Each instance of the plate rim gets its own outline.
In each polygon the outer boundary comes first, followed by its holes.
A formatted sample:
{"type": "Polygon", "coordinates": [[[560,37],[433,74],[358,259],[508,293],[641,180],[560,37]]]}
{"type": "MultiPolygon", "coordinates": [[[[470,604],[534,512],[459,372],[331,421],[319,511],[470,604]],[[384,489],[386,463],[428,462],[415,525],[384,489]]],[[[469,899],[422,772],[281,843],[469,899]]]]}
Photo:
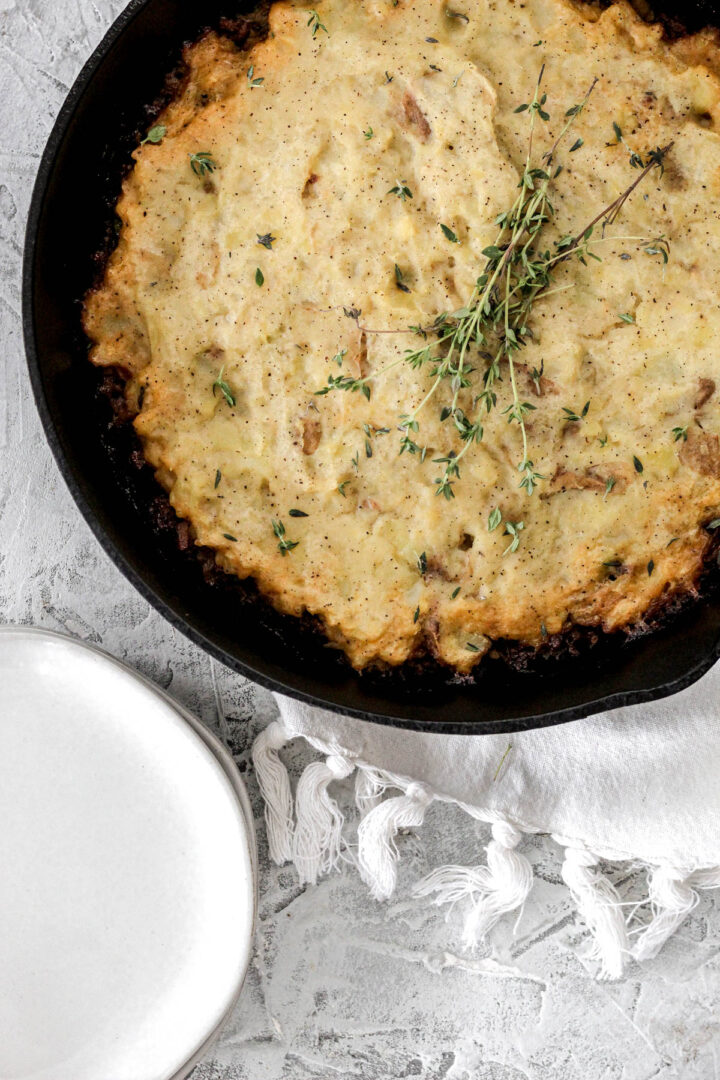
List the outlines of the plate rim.
{"type": "Polygon", "coordinates": [[[258,854],[253,815],[247,789],[231,754],[218,737],[187,708],[142,673],[97,645],[72,636],[44,628],[19,624],[2,624],[0,628],[0,640],[9,635],[58,641],[92,654],[129,675],[174,712],[187,726],[216,760],[229,783],[240,814],[250,874],[250,932],[248,938],[246,956],[241,964],[241,974],[227,1006],[218,1021],[177,1071],[168,1076],[167,1080],[185,1080],[215,1042],[238,1004],[251,965],[258,918],[258,854]]]}

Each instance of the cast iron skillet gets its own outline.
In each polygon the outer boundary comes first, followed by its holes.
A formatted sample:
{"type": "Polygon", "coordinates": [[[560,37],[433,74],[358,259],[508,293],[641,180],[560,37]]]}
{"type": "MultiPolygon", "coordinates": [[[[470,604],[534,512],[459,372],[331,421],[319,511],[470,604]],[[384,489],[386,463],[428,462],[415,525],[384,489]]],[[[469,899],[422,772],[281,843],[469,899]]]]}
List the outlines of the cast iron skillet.
{"type": "MultiPolygon", "coordinates": [[[[418,668],[399,677],[357,676],[336,653],[323,646],[322,638],[297,621],[276,615],[239,585],[227,589],[205,582],[198,560],[180,551],[173,530],[158,533],[147,512],[157,493],[153,480],[130,465],[129,433],[119,434],[98,402],[98,375],[87,361],[87,344],[80,329],[80,299],[94,278],[93,255],[107,243],[108,197],[116,194],[137,133],[148,121],[147,104],[157,99],[185,41],[195,38],[206,27],[250,9],[245,0],[132,0],[81,72],[59,116],[42,159],[29,217],[24,264],[24,330],[31,381],[46,434],[64,477],[80,509],[109,556],[148,601],[176,627],[218,659],[263,685],[328,708],[381,723],[428,731],[476,734],[527,729],[564,722],[612,707],[655,699],[683,689],[703,674],[720,655],[720,604],[707,600],[685,606],[665,627],[632,643],[604,642],[567,661],[549,659],[530,672],[515,671],[499,661],[488,661],[477,685],[457,679],[454,683],[418,668]]],[[[682,13],[685,25],[713,23],[713,8],[698,4],[682,13]]]]}

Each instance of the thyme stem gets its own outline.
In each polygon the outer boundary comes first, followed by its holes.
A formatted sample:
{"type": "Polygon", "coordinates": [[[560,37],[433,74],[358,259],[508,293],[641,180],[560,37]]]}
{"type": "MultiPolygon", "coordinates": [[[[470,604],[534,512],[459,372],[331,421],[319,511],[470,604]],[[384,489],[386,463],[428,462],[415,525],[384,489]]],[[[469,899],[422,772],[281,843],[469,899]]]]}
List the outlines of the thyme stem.
{"type": "MultiPolygon", "coordinates": [[[[444,381],[449,380],[452,395],[440,413],[440,422],[451,419],[463,445],[434,460],[445,467],[437,482],[436,494],[454,498],[453,485],[460,475],[459,464],[471,445],[483,439],[482,415],[497,406],[496,383],[501,377],[501,364],[506,361],[513,400],[503,413],[520,427],[522,457],[517,467],[521,475],[520,486],[531,496],[542,477],[529,458],[529,443],[525,417],[536,407],[520,398],[516,353],[533,337],[527,322],[536,301],[574,287],[574,283],[553,285],[553,272],[573,255],[586,265],[588,258],[600,260],[591,250],[600,243],[630,241],[643,244],[648,255],[660,255],[667,262],[669,246],[665,237],[605,236],[605,227],[614,223],[628,199],[653,168],[663,169],[663,161],[673,144],[650,151],[645,161],[639,154],[633,154],[632,166],[641,169],[636,179],[579,232],[560,237],[549,250],[540,251],[537,246],[544,227],[554,220],[555,212],[549,198],[550,188],[563,169],[553,161],[565,137],[588,103],[598,80],[594,79],[581,100],[566,111],[561,130],[536,167],[532,165],[537,121],[551,119],[545,109],[547,94],[542,91],[544,64],[539,74],[531,101],[517,107],[515,113],[528,112],[529,130],[525,163],[511,209],[496,218],[499,228],[495,242],[482,251],[487,259],[466,305],[457,312],[440,314],[429,327],[410,327],[427,342],[362,379],[331,375],[319,395],[335,389],[360,390],[369,398],[369,383],[404,362],[416,371],[430,364],[431,386],[414,410],[400,417],[400,451],[426,455],[413,437],[419,430],[418,415],[436,395],[444,381]],[[461,392],[471,387],[468,357],[474,348],[487,362],[480,393],[474,398],[474,416],[468,417],[461,406],[461,392]],[[593,229],[602,221],[602,235],[593,240],[593,229]]],[[[345,309],[365,334],[398,333],[404,331],[374,330],[359,325],[360,310],[345,309]]],[[[522,523],[516,523],[511,549],[516,550],[522,523]]],[[[584,141],[579,138],[569,151],[579,150],[584,141]]],[[[392,193],[403,190],[403,180],[392,193]]]]}

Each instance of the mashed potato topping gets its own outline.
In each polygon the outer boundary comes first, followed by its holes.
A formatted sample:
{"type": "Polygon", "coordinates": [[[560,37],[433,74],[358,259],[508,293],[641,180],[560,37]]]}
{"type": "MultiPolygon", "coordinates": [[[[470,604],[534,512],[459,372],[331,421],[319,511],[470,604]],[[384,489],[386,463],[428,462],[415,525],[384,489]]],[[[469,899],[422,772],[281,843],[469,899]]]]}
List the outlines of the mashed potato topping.
{"type": "MultiPolygon", "coordinates": [[[[248,52],[212,32],[186,50],[188,78],[158,122],[165,136],[138,148],[117,209],[123,228],[101,284],[86,299],[85,318],[95,364],[121,367],[144,451],[177,512],[228,572],[251,577],[283,612],[315,614],[357,668],[380,661],[397,664],[424,650],[465,672],[501,637],[536,645],[571,622],[612,630],[638,622],[672,591],[693,588],[709,545],[706,525],[720,510],[720,394],[716,393],[720,331],[720,89],[710,36],[669,44],[622,2],[601,12],[560,0],[452,0],[323,0],[316,23],[305,8],[282,2],[271,7],[269,37],[248,52]],[[519,487],[520,431],[502,412],[512,401],[507,369],[496,386],[498,406],[485,418],[483,440],[465,453],[452,500],[437,496],[438,459],[462,445],[433,398],[418,416],[425,455],[399,454],[399,417],[418,407],[432,385],[429,372],[400,363],[371,381],[372,395],[339,391],[317,396],[329,376],[372,377],[419,343],[409,331],[467,303],[498,230],[494,220],[514,202],[527,151],[528,119],[516,106],[531,99],[542,62],[549,120],[536,131],[538,154],[548,147],[595,76],[599,84],[572,132],[583,146],[557,154],[564,169],[555,186],[556,235],[577,232],[634,180],[629,154],[674,142],[664,170],[650,173],[596,249],[603,262],[569,260],[556,272],[558,289],[535,304],[531,338],[515,360],[520,396],[536,408],[525,418],[531,456],[542,479],[533,495],[519,487]],[[642,241],[663,234],[670,243],[669,263],[644,252],[642,241]],[[499,510],[504,525],[489,531],[488,522],[499,510]]],[[[483,360],[474,355],[472,383],[459,397],[469,415],[482,383],[483,360]]]]}

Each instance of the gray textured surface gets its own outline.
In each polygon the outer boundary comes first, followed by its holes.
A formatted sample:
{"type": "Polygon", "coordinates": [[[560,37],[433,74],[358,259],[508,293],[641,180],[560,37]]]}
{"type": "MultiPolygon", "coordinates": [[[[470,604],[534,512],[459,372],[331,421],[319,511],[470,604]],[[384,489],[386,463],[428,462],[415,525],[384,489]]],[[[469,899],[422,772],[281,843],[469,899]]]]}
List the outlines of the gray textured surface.
{"type": "MultiPolygon", "coordinates": [[[[707,896],[658,960],[613,986],[593,983],[582,962],[586,936],[560,883],[557,851],[538,837],[526,843],[538,880],[516,930],[508,920],[495,935],[494,953],[509,969],[504,978],[488,972],[481,956],[463,955],[456,925],[406,900],[407,884],[441,859],[468,861],[480,856],[485,831],[451,808],[434,805],[420,834],[401,837],[403,860],[398,901],[384,906],[371,901],[351,869],[313,889],[301,889],[292,871],[270,867],[260,825],[261,899],[256,954],[239,1007],[213,1052],[194,1074],[195,1080],[274,1080],[351,1077],[367,1080],[413,1076],[452,1080],[715,1080],[720,1074],[720,903],[707,896]]],[[[27,385],[20,330],[20,271],[23,230],[34,173],[51,124],[75,75],[122,5],[122,0],[0,0],[0,319],[4,357],[0,399],[0,621],[44,626],[95,642],[157,680],[225,737],[245,772],[253,735],[274,711],[270,696],[208,659],[154,613],[112,567],[76,511],[46,447],[27,385]]],[[[631,876],[625,887],[630,898],[641,895],[644,875],[631,876]]],[[[259,817],[258,792],[249,774],[250,791],[259,817]]],[[[298,768],[303,754],[295,748],[288,756],[298,768]]]]}

